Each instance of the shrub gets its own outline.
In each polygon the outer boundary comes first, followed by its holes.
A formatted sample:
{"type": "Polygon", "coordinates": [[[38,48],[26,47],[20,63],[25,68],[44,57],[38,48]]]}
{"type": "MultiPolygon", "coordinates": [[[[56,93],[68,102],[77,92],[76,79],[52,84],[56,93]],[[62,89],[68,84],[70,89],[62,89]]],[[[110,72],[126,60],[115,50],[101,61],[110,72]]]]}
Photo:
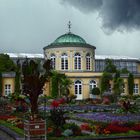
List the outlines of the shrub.
{"type": "Polygon", "coordinates": [[[63,125],[64,129],[68,129],[72,130],[74,136],[77,136],[81,134],[81,130],[79,126],[74,123],[67,123],[69,124],[65,124],[64,127],[63,125]]]}
{"type": "Polygon", "coordinates": [[[69,137],[67,136],[72,136],[73,135],[73,131],[71,129],[67,129],[61,134],[64,136],[69,137]]]}
{"type": "Polygon", "coordinates": [[[97,87],[96,87],[92,89],[92,94],[95,95],[100,95],[100,89],[97,87]]]}

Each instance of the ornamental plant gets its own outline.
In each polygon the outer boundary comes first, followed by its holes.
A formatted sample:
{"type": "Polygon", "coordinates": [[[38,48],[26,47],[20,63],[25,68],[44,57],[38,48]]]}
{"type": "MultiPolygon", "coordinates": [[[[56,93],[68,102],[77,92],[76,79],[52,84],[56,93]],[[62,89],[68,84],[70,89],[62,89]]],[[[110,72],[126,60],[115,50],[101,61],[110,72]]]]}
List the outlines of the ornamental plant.
{"type": "Polygon", "coordinates": [[[82,129],[80,130],[90,131],[91,133],[92,129],[91,126],[87,123],[83,123],[85,124],[81,124],[80,128],[82,129]]]}
{"type": "Polygon", "coordinates": [[[51,73],[50,71],[51,69],[51,61],[49,60],[45,61],[44,66],[43,64],[44,72],[45,73],[41,73],[39,69],[39,64],[36,62],[32,60],[28,61],[28,59],[26,59],[23,63],[22,67],[23,81],[22,79],[23,89],[23,94],[28,97],[30,101],[31,113],[33,118],[34,118],[34,114],[36,116],[35,114],[38,114],[38,99],[39,95],[43,93],[43,87],[46,81],[48,80],[51,73]]]}
{"type": "Polygon", "coordinates": [[[50,111],[50,118],[54,124],[57,130],[60,126],[61,128],[65,123],[66,117],[64,116],[65,112],[61,109],[60,104],[61,104],[65,101],[62,99],[60,100],[54,100],[51,105],[52,109],[50,111]]]}

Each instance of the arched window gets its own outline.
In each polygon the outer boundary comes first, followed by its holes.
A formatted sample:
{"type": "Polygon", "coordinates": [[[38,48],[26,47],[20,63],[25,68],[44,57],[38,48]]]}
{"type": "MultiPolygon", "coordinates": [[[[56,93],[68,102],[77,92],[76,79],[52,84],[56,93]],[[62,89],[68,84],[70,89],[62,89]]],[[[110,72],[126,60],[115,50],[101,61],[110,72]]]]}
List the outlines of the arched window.
{"type": "Polygon", "coordinates": [[[66,53],[63,53],[61,57],[61,69],[64,70],[68,70],[68,57],[66,53]]]}
{"type": "Polygon", "coordinates": [[[81,55],[78,53],[77,52],[74,56],[74,66],[75,70],[80,70],[81,68],[81,55]]]}
{"type": "Polygon", "coordinates": [[[92,93],[92,89],[96,87],[97,87],[97,85],[96,81],[92,80],[90,82],[90,95],[92,93]]]}
{"type": "Polygon", "coordinates": [[[51,54],[51,58],[50,56],[52,68],[55,69],[55,63],[56,59],[55,54],[51,54]]]}
{"type": "Polygon", "coordinates": [[[82,82],[80,80],[76,80],[78,81],[75,81],[75,94],[77,95],[82,94],[82,82]]]}
{"type": "Polygon", "coordinates": [[[90,70],[90,65],[91,67],[90,60],[91,62],[91,57],[89,53],[87,53],[86,58],[86,70],[90,70]]]}

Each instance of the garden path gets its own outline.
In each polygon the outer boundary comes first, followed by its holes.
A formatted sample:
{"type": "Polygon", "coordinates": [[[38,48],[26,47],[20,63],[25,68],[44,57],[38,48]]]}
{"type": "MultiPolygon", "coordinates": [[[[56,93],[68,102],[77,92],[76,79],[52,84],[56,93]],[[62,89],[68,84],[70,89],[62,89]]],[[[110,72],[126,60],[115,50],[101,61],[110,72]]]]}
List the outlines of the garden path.
{"type": "Polygon", "coordinates": [[[1,130],[0,131],[0,140],[14,140],[14,138],[10,137],[8,134],[1,130]]]}

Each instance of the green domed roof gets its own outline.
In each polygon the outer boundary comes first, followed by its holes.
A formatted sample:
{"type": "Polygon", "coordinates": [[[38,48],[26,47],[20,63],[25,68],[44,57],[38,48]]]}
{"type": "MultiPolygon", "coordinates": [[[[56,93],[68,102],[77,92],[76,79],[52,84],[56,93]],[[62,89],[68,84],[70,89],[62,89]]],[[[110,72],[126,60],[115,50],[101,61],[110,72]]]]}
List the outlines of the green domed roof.
{"type": "Polygon", "coordinates": [[[82,44],[86,44],[86,41],[84,39],[77,35],[73,34],[69,32],[69,33],[62,35],[55,40],[52,44],[57,44],[70,43],[82,44]]]}

